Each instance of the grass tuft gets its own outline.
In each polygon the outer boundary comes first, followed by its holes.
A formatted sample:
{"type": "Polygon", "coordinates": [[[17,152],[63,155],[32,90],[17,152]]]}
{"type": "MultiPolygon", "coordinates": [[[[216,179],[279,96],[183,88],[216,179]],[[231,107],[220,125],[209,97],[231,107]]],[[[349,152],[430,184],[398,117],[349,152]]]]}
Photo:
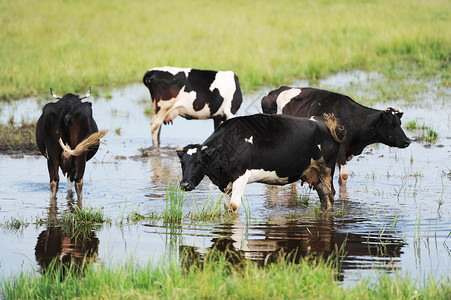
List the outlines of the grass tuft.
{"type": "Polygon", "coordinates": [[[194,205],[193,211],[189,212],[188,216],[187,216],[190,220],[195,221],[200,221],[215,220],[221,218],[225,214],[223,202],[223,195],[219,195],[216,199],[209,196],[204,204],[199,207],[196,201],[194,205]]]}
{"type": "Polygon", "coordinates": [[[183,211],[182,210],[187,194],[185,191],[181,190],[179,186],[177,181],[170,181],[166,183],[165,189],[166,195],[166,203],[165,210],[163,214],[163,218],[165,222],[174,223],[180,223],[182,219],[183,215],[183,211]]]}

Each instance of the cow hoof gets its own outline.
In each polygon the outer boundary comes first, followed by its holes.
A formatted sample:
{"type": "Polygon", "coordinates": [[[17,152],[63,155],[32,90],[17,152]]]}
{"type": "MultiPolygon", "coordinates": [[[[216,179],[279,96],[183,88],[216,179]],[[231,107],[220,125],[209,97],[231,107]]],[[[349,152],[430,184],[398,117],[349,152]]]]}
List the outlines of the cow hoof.
{"type": "Polygon", "coordinates": [[[51,181],[50,184],[50,196],[52,199],[57,197],[56,196],[58,188],[58,182],[56,181],[51,181]]]}
{"type": "Polygon", "coordinates": [[[348,174],[343,174],[339,176],[339,185],[341,186],[345,186],[347,182],[348,176],[348,174]]]}
{"type": "Polygon", "coordinates": [[[240,206],[234,203],[231,203],[231,207],[234,212],[237,213],[238,213],[239,208],[240,206]]]}

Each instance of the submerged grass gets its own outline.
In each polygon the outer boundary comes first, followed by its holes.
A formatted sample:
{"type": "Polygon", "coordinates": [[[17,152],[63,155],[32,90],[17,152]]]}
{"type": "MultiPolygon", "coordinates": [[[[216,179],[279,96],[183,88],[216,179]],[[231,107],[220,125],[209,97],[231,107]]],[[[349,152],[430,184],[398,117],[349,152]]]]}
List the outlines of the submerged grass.
{"type": "Polygon", "coordinates": [[[418,75],[441,76],[448,84],[450,79],[451,35],[446,34],[451,26],[451,4],[448,0],[356,1],[296,1],[292,0],[247,2],[236,0],[221,2],[198,0],[186,2],[155,1],[150,4],[144,1],[62,1],[56,2],[48,0],[38,1],[0,1],[1,46],[0,51],[0,99],[15,99],[29,95],[46,95],[50,86],[61,93],[85,91],[88,86],[113,86],[121,83],[140,82],[146,70],[152,67],[166,65],[236,71],[245,92],[261,85],[281,85],[302,78],[316,79],[335,72],[353,69],[373,70],[383,72],[390,78],[418,75]]]}
{"type": "Polygon", "coordinates": [[[449,299],[451,292],[450,282],[445,280],[430,280],[422,284],[397,276],[382,275],[375,280],[362,280],[353,287],[343,288],[336,280],[337,270],[331,261],[312,260],[307,258],[296,264],[285,258],[281,258],[278,262],[261,267],[254,263],[243,261],[237,264],[228,260],[226,254],[215,254],[208,258],[200,265],[187,266],[178,264],[174,261],[168,264],[160,264],[156,266],[150,263],[143,265],[129,261],[122,265],[107,267],[103,265],[89,265],[82,276],[58,264],[53,272],[48,270],[41,276],[31,273],[23,272],[16,276],[3,279],[0,284],[0,296],[5,299],[70,299],[74,298],[135,299],[303,299],[449,299]]]}

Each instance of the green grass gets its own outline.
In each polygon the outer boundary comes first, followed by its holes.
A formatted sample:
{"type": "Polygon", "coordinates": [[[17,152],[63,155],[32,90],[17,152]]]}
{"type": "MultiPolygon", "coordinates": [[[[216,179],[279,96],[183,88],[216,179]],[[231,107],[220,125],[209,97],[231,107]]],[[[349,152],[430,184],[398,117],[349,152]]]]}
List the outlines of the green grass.
{"type": "Polygon", "coordinates": [[[332,263],[314,259],[303,259],[298,265],[283,257],[276,263],[267,265],[263,268],[254,263],[245,261],[237,262],[224,254],[208,253],[201,264],[181,265],[175,263],[154,265],[150,264],[138,264],[130,261],[122,265],[107,267],[103,265],[89,265],[81,277],[79,272],[60,264],[55,266],[54,270],[48,270],[41,276],[31,273],[23,272],[16,276],[3,279],[0,284],[0,296],[5,299],[99,299],[261,299],[449,299],[451,292],[450,282],[445,280],[431,280],[421,283],[397,276],[381,275],[370,280],[361,279],[354,287],[344,288],[336,281],[337,270],[332,263]]]}
{"type": "Polygon", "coordinates": [[[185,191],[181,190],[176,179],[176,181],[169,180],[166,184],[165,188],[166,196],[166,202],[165,210],[163,213],[163,221],[171,223],[180,223],[182,219],[183,215],[183,205],[186,199],[187,194],[185,191]]]}
{"type": "Polygon", "coordinates": [[[436,131],[429,127],[423,124],[422,125],[418,124],[416,120],[413,120],[408,122],[406,128],[411,131],[419,131],[420,135],[418,138],[419,140],[427,142],[434,142],[436,141],[438,137],[438,133],[436,131]]]}
{"type": "Polygon", "coordinates": [[[436,141],[438,137],[438,133],[432,129],[430,128],[426,128],[428,129],[423,130],[421,134],[421,139],[427,142],[434,142],[436,141]]]}
{"type": "Polygon", "coordinates": [[[36,223],[37,226],[60,227],[63,232],[73,238],[82,238],[86,236],[90,236],[93,231],[105,224],[111,224],[111,218],[105,217],[103,212],[95,208],[89,206],[81,209],[76,205],[73,205],[72,209],[63,213],[59,217],[37,218],[36,223]]]}
{"type": "Polygon", "coordinates": [[[216,220],[222,218],[226,213],[224,206],[223,199],[223,195],[213,198],[209,196],[205,201],[199,205],[196,200],[193,209],[189,213],[187,217],[193,221],[199,221],[216,220]]]}
{"type": "Polygon", "coordinates": [[[424,125],[419,125],[416,120],[412,120],[408,122],[406,126],[406,129],[411,131],[421,129],[423,129],[428,128],[424,125]]]}
{"type": "Polygon", "coordinates": [[[388,76],[402,78],[413,75],[441,77],[449,85],[451,48],[451,2],[446,0],[358,1],[353,0],[335,1],[297,1],[293,0],[271,1],[244,1],[238,0],[213,2],[205,0],[183,2],[173,1],[75,1],[0,1],[0,66],[0,99],[16,99],[20,97],[42,95],[49,97],[49,88],[53,87],[58,94],[69,92],[85,93],[88,86],[92,86],[95,93],[101,87],[141,81],[146,70],[152,67],[167,65],[236,71],[245,93],[262,85],[288,84],[299,78],[319,78],[335,72],[353,69],[373,70],[382,72],[388,76]]]}

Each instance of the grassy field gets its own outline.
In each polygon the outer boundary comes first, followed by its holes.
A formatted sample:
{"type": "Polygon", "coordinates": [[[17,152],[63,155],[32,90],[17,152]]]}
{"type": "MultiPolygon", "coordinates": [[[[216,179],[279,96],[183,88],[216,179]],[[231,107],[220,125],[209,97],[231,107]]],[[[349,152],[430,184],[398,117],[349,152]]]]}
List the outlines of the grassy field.
{"type": "Polygon", "coordinates": [[[140,265],[129,262],[117,267],[94,266],[90,265],[85,269],[84,274],[80,277],[79,266],[75,269],[66,269],[60,265],[49,269],[41,276],[25,273],[3,280],[0,285],[0,296],[4,299],[155,299],[449,299],[451,292],[450,283],[433,280],[420,284],[397,276],[381,275],[372,283],[362,280],[353,287],[343,289],[336,280],[337,270],[331,262],[320,262],[310,259],[305,259],[298,264],[291,263],[289,259],[281,259],[278,263],[270,264],[263,268],[259,267],[254,263],[234,259],[233,263],[226,255],[214,253],[208,254],[203,263],[190,265],[191,259],[187,260],[188,264],[178,264],[151,266],[140,265]]]}
{"type": "Polygon", "coordinates": [[[262,85],[290,84],[294,79],[322,77],[331,73],[352,69],[376,70],[393,77],[406,76],[440,76],[446,84],[450,84],[451,30],[451,2],[447,0],[363,1],[296,1],[292,0],[272,1],[209,1],[205,0],[185,1],[72,1],[29,0],[13,1],[0,0],[0,98],[10,100],[26,96],[47,95],[51,86],[60,94],[68,92],[85,92],[88,86],[93,86],[95,91],[102,86],[109,87],[124,83],[140,82],[146,70],[152,67],[166,65],[236,71],[245,93],[262,85]]]}

